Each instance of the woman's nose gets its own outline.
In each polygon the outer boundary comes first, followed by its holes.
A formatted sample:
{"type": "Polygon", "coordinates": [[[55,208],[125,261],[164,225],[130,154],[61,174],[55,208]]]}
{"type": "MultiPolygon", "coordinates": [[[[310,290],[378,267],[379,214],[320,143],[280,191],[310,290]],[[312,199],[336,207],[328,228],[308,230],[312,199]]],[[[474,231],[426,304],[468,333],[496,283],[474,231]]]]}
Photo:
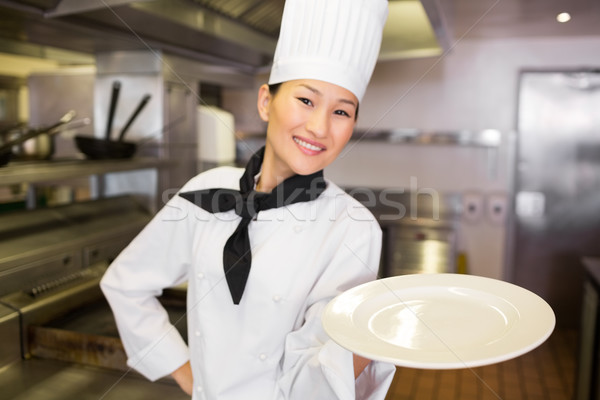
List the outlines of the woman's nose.
{"type": "Polygon", "coordinates": [[[328,116],[325,111],[319,110],[315,110],[311,113],[306,125],[306,129],[310,132],[316,137],[324,137],[326,134],[329,121],[328,116]]]}

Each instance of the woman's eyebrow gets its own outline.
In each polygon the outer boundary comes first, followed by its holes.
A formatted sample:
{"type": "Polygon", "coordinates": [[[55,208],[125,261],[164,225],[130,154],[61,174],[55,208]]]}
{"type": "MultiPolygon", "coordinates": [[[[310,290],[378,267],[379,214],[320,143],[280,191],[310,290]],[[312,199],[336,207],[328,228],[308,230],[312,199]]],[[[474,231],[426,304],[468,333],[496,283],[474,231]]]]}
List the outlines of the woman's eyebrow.
{"type": "Polygon", "coordinates": [[[318,95],[322,95],[322,93],[317,89],[307,84],[302,83],[300,86],[304,87],[316,94],[318,95]]]}
{"type": "Polygon", "coordinates": [[[353,101],[348,99],[342,98],[341,99],[340,97],[339,102],[348,104],[354,107],[357,107],[357,104],[353,101]]]}
{"type": "MultiPolygon", "coordinates": [[[[304,87],[317,95],[321,96],[322,94],[319,90],[307,84],[303,83],[299,85],[303,87],[304,87]]],[[[343,98],[340,98],[338,101],[342,103],[346,103],[355,107],[357,106],[355,102],[351,100],[343,98]]]]}

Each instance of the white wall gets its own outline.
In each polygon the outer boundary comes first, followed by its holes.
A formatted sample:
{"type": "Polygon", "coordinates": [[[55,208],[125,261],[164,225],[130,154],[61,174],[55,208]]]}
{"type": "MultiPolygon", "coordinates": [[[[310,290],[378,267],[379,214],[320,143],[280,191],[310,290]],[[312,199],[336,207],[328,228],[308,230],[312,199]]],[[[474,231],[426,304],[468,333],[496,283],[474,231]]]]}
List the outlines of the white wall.
{"type": "MultiPolygon", "coordinates": [[[[588,67],[600,67],[600,36],[564,38],[522,38],[502,40],[463,40],[456,44],[448,54],[438,58],[390,61],[379,63],[361,105],[358,129],[378,131],[395,128],[413,128],[436,131],[498,129],[503,133],[501,146],[495,151],[479,148],[460,148],[444,146],[393,145],[367,141],[351,142],[341,157],[326,170],[326,176],[343,186],[408,187],[411,177],[415,177],[420,188],[431,188],[443,192],[476,193],[485,200],[498,194],[508,196],[511,185],[519,71],[523,69],[554,69],[588,67]]],[[[468,254],[470,273],[497,278],[504,278],[510,275],[505,269],[506,226],[494,222],[484,217],[476,221],[462,223],[461,245],[468,254]]],[[[225,107],[236,115],[237,129],[247,132],[261,132],[264,128],[256,114],[256,91],[233,91],[225,94],[225,107]]],[[[267,80],[265,76],[258,76],[257,85],[267,80]]]]}
{"type": "Polygon", "coordinates": [[[580,67],[600,67],[600,35],[595,37],[565,38],[536,38],[501,40],[462,40],[445,56],[437,58],[378,63],[361,107],[359,127],[380,129],[399,127],[411,127],[427,129],[477,129],[494,128],[507,131],[515,127],[516,100],[519,69],[554,69],[580,67]]]}

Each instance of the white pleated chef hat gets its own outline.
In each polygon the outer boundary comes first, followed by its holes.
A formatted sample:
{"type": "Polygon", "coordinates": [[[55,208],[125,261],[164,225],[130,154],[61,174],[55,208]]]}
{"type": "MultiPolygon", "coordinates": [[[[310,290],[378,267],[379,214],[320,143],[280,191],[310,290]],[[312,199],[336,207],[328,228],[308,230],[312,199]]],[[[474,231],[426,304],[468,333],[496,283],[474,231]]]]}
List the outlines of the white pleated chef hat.
{"type": "Polygon", "coordinates": [[[379,52],[383,29],[388,11],[388,0],[286,0],[278,43],[268,84],[274,84],[296,79],[315,79],[335,84],[349,90],[361,101],[373,71],[379,52]]]}

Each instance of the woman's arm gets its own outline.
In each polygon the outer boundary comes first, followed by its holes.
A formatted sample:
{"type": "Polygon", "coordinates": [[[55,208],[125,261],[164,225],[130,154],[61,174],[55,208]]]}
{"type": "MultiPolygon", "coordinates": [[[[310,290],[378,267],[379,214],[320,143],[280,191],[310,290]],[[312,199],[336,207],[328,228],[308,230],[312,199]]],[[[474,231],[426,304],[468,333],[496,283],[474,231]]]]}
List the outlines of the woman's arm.
{"type": "Polygon", "coordinates": [[[189,360],[188,348],[181,336],[171,323],[167,312],[157,299],[164,288],[179,284],[186,281],[190,260],[188,244],[190,218],[181,218],[181,207],[185,206],[185,200],[174,198],[171,204],[164,207],[127,247],[119,255],[107,270],[101,281],[100,286],[113,311],[121,339],[128,356],[127,364],[151,380],[156,380],[168,374],[189,360]]]}
{"type": "Polygon", "coordinates": [[[368,365],[371,361],[372,360],[368,359],[362,357],[355,354],[353,354],[354,373],[355,379],[357,378],[368,365]]]}
{"type": "Polygon", "coordinates": [[[171,373],[171,375],[181,388],[184,392],[191,396],[193,391],[193,377],[190,362],[188,361],[180,367],[171,373]]]}

